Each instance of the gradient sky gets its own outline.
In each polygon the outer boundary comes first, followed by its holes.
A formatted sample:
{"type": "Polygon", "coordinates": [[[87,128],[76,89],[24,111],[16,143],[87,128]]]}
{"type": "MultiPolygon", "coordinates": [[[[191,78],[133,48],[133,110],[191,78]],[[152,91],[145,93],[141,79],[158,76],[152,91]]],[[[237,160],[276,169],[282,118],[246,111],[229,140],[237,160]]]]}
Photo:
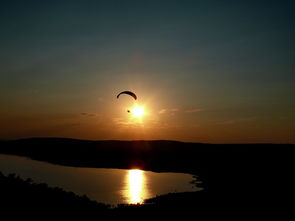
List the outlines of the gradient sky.
{"type": "Polygon", "coordinates": [[[111,0],[99,1],[31,1],[0,1],[0,139],[6,139],[28,137],[67,137],[87,139],[166,139],[217,143],[222,142],[262,142],[295,143],[295,27],[295,1],[187,1],[183,0],[131,1],[115,1],[111,0]],[[133,103],[132,99],[125,95],[117,101],[116,94],[123,90],[132,90],[138,94],[138,104],[144,105],[147,113],[140,122],[132,119],[126,111],[133,103]]]}

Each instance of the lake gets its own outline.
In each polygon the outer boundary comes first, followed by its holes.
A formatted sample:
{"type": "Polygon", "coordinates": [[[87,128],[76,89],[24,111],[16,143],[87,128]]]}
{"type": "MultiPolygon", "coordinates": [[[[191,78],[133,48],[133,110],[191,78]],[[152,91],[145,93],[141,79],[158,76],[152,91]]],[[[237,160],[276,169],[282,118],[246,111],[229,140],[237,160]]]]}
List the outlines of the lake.
{"type": "Polygon", "coordinates": [[[159,173],[135,169],[119,169],[97,168],[85,168],[62,166],[34,160],[24,157],[10,155],[0,154],[0,171],[4,174],[15,173],[24,179],[28,178],[32,178],[35,183],[46,183],[51,187],[60,187],[67,191],[71,191],[79,195],[87,195],[90,199],[107,204],[114,205],[125,203],[129,204],[142,203],[146,199],[173,192],[179,192],[198,191],[201,189],[191,184],[193,176],[189,174],[179,173],[159,173]]]}

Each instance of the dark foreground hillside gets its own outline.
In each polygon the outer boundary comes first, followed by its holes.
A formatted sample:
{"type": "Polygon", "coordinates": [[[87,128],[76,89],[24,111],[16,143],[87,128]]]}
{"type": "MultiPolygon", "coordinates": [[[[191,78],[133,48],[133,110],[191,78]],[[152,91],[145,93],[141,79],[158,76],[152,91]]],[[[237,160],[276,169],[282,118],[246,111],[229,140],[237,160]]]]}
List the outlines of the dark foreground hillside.
{"type": "Polygon", "coordinates": [[[0,172],[0,197],[1,213],[2,217],[5,215],[11,219],[16,218],[39,218],[40,220],[51,217],[56,219],[67,216],[72,218],[86,214],[93,216],[107,216],[108,206],[90,200],[85,196],[78,196],[71,192],[67,192],[59,188],[50,188],[45,184],[35,184],[31,179],[24,180],[13,174],[5,176],[0,172]]]}
{"type": "MultiPolygon", "coordinates": [[[[295,182],[295,146],[286,144],[210,144],[188,143],[169,141],[89,141],[54,138],[38,138],[1,142],[0,152],[30,157],[34,159],[46,161],[58,164],[85,167],[124,168],[138,168],[155,171],[185,172],[197,175],[204,190],[198,193],[171,194],[151,199],[147,205],[135,208],[142,213],[148,209],[166,214],[176,213],[181,214],[191,212],[201,215],[234,216],[242,217],[247,216],[254,218],[258,215],[262,217],[289,216],[293,214],[295,191],[294,192],[295,182]]],[[[124,206],[116,209],[124,214],[135,209],[129,206],[124,206]]]]}
{"type": "Polygon", "coordinates": [[[204,205],[204,198],[202,193],[195,192],[191,193],[170,194],[161,197],[148,200],[145,205],[119,205],[115,207],[111,207],[102,203],[90,200],[87,196],[79,196],[71,192],[67,192],[60,188],[53,188],[44,183],[38,184],[29,179],[24,180],[14,174],[4,176],[0,171],[0,201],[1,217],[6,217],[10,219],[37,220],[49,219],[52,220],[68,219],[97,220],[116,220],[120,219],[137,220],[148,220],[161,217],[170,218],[180,215],[184,218],[196,212],[196,208],[200,217],[202,213],[202,205],[204,205]]]}

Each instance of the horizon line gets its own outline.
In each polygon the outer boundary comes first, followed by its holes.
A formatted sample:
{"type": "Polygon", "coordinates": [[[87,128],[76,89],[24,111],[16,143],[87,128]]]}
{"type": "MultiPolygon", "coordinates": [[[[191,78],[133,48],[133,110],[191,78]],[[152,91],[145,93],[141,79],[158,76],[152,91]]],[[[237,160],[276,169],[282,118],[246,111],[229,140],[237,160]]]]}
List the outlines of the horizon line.
{"type": "Polygon", "coordinates": [[[225,142],[217,143],[204,142],[192,141],[170,140],[168,139],[152,139],[148,140],[142,139],[129,140],[113,139],[102,139],[98,140],[94,139],[87,139],[68,137],[52,137],[48,136],[50,137],[24,137],[8,139],[3,138],[5,139],[0,138],[0,141],[17,141],[21,140],[40,139],[63,139],[81,141],[85,141],[98,142],[103,141],[108,142],[106,141],[119,142],[153,142],[158,141],[175,142],[182,143],[201,144],[216,144],[222,145],[224,144],[229,145],[233,145],[237,144],[241,145],[258,144],[267,144],[278,145],[282,144],[287,145],[294,145],[295,143],[290,143],[284,142],[286,143],[280,142],[273,143],[265,142],[249,142],[223,143],[225,142]]]}

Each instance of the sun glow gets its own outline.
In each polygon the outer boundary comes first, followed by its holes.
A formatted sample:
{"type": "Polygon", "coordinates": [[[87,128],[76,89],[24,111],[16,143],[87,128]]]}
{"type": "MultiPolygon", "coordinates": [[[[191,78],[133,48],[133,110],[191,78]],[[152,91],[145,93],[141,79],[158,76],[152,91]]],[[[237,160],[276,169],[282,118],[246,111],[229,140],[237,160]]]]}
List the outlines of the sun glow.
{"type": "Polygon", "coordinates": [[[143,107],[138,105],[136,105],[131,111],[131,112],[133,116],[133,117],[138,118],[142,118],[142,116],[143,116],[145,112],[143,107]]]}

